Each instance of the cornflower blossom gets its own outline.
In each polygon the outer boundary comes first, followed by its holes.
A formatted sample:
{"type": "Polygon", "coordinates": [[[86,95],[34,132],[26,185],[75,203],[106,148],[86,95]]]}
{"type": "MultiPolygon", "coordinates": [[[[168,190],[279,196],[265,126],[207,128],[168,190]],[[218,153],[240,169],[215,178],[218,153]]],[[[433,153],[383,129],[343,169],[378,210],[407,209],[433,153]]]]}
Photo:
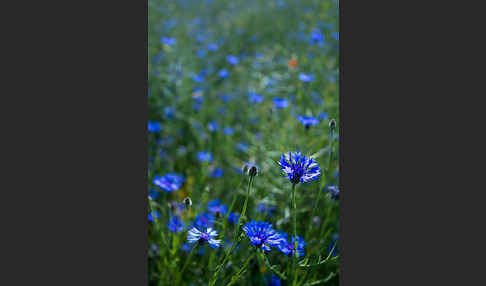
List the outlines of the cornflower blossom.
{"type": "Polygon", "coordinates": [[[161,43],[162,43],[169,46],[174,46],[172,45],[176,44],[176,40],[175,38],[167,37],[163,37],[160,39],[161,43]]]}
{"type": "Polygon", "coordinates": [[[197,153],[197,157],[199,161],[204,162],[211,162],[212,160],[212,154],[210,152],[206,151],[201,151],[197,153]]]}
{"type": "Polygon", "coordinates": [[[210,227],[204,230],[201,230],[195,227],[192,227],[188,232],[188,234],[187,239],[189,243],[194,243],[198,242],[201,243],[208,242],[211,248],[218,248],[221,244],[221,240],[215,239],[218,235],[216,231],[211,228],[210,227]]]}
{"type": "Polygon", "coordinates": [[[280,242],[280,237],[279,233],[275,231],[272,227],[272,225],[266,222],[258,221],[251,221],[246,224],[243,228],[245,232],[251,243],[257,247],[262,249],[265,251],[271,251],[271,246],[278,246],[280,242]]]}
{"type": "Polygon", "coordinates": [[[278,162],[282,169],[289,179],[293,184],[304,183],[314,180],[318,178],[320,174],[320,170],[319,166],[314,159],[306,157],[299,152],[290,152],[282,154],[280,162],[278,162]]]}
{"type": "Polygon", "coordinates": [[[156,121],[148,121],[148,131],[150,132],[157,133],[155,132],[160,132],[161,130],[161,126],[160,122],[156,121]]]}
{"type": "Polygon", "coordinates": [[[306,128],[317,125],[319,122],[320,121],[316,118],[312,116],[299,116],[298,119],[306,128]]]}
{"type": "Polygon", "coordinates": [[[160,217],[160,213],[156,211],[152,211],[151,213],[148,213],[148,220],[152,222],[154,222],[154,218],[157,219],[160,217]]]}
{"type": "Polygon", "coordinates": [[[170,231],[175,232],[181,232],[184,228],[185,223],[182,221],[177,217],[173,217],[169,222],[167,225],[170,231]]]}
{"type": "MultiPolygon", "coordinates": [[[[295,241],[295,237],[293,237],[292,236],[290,244],[288,241],[288,237],[287,233],[283,232],[280,233],[281,238],[280,242],[278,246],[279,250],[286,255],[294,256],[295,254],[294,245],[295,241]]],[[[303,239],[301,237],[297,236],[297,256],[300,257],[304,255],[304,251],[305,243],[303,239]]]]}
{"type": "Polygon", "coordinates": [[[248,97],[250,101],[250,102],[255,103],[260,103],[264,100],[263,99],[262,95],[251,92],[250,92],[248,96],[248,97]]]}
{"type": "Polygon", "coordinates": [[[226,135],[230,135],[234,134],[234,129],[231,127],[224,127],[223,130],[223,134],[226,135]]]}
{"type": "Polygon", "coordinates": [[[228,77],[229,75],[229,73],[227,69],[222,69],[218,72],[218,76],[223,79],[228,77]]]}
{"type": "Polygon", "coordinates": [[[289,107],[288,106],[288,101],[286,99],[280,98],[274,98],[273,101],[275,107],[280,109],[285,108],[289,107]]]}
{"type": "Polygon", "coordinates": [[[212,214],[208,213],[202,213],[198,215],[197,215],[194,222],[194,226],[201,228],[211,227],[212,226],[214,222],[214,218],[212,214]]]}
{"type": "Polygon", "coordinates": [[[300,73],[299,75],[299,79],[304,82],[312,82],[314,80],[314,76],[311,74],[300,73]]]}
{"type": "Polygon", "coordinates": [[[227,62],[231,64],[231,65],[235,65],[239,63],[239,61],[238,57],[237,57],[233,55],[228,55],[226,58],[227,62]]]}
{"type": "Polygon", "coordinates": [[[226,205],[223,204],[222,205],[220,200],[214,200],[210,202],[209,202],[207,206],[208,207],[208,211],[214,214],[218,214],[225,215],[228,209],[226,205]]]}
{"type": "Polygon", "coordinates": [[[220,168],[216,168],[211,172],[211,176],[217,178],[218,178],[222,177],[224,173],[222,169],[220,168]]]}
{"type": "Polygon", "coordinates": [[[153,180],[154,184],[159,187],[163,190],[167,192],[171,192],[174,191],[179,190],[184,181],[184,175],[173,173],[169,173],[162,176],[155,176],[153,180]]]}

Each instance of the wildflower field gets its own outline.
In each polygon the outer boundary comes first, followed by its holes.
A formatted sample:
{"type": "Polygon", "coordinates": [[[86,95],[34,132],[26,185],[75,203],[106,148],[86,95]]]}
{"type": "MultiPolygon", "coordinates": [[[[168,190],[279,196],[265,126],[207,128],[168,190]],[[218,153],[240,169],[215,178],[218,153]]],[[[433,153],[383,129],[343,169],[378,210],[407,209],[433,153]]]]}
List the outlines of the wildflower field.
{"type": "Polygon", "coordinates": [[[148,90],[148,285],[339,285],[338,216],[339,201],[338,172],[339,64],[338,1],[291,0],[149,0],[148,90]]]}

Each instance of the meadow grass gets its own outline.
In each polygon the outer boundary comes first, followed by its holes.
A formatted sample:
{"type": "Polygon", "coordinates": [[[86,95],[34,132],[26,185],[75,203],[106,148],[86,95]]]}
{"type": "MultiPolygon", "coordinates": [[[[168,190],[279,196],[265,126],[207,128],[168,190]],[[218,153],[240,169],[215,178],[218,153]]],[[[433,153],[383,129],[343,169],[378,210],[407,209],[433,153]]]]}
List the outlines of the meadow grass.
{"type": "MultiPolygon", "coordinates": [[[[338,1],[295,1],[149,0],[148,87],[148,202],[149,206],[148,231],[149,285],[337,285],[339,281],[338,253],[337,249],[339,196],[338,184],[339,140],[338,127],[330,127],[331,118],[339,124],[338,1]],[[319,164],[320,175],[307,182],[292,182],[280,165],[283,153],[299,152],[319,164]],[[298,250],[288,254],[280,245],[270,245],[271,252],[249,239],[251,235],[245,228],[250,221],[269,222],[283,245],[298,250]],[[190,244],[188,232],[195,226],[204,233],[209,227],[218,234],[205,236],[197,242],[190,244]],[[291,241],[295,233],[304,242],[302,250],[297,240],[291,241]],[[282,232],[288,235],[284,241],[282,232]]],[[[299,170],[291,169],[300,179],[299,170]]]]}

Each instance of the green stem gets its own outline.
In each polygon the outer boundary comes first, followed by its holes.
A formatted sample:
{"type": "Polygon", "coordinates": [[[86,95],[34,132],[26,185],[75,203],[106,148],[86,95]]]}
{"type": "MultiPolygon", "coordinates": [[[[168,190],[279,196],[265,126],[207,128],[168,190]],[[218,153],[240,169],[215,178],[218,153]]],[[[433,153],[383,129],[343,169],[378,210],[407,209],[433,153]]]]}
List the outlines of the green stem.
{"type": "Polygon", "coordinates": [[[178,280],[176,284],[177,285],[179,285],[180,281],[181,280],[185,270],[191,259],[195,249],[197,247],[198,243],[196,243],[192,248],[186,260],[184,265],[183,266],[182,270],[180,271],[178,280]]]}
{"type": "Polygon", "coordinates": [[[222,263],[218,265],[211,281],[209,284],[210,286],[214,286],[217,280],[218,275],[221,270],[223,267],[231,257],[234,249],[235,249],[238,242],[239,242],[240,226],[241,219],[245,216],[249,198],[252,182],[254,177],[250,175],[249,184],[248,182],[247,192],[243,208],[240,216],[238,219],[237,224],[235,228],[231,249],[226,254],[224,258],[222,263]]]}
{"type": "Polygon", "coordinates": [[[297,223],[296,212],[297,210],[296,205],[295,190],[296,184],[292,184],[292,190],[291,195],[292,195],[291,199],[293,218],[293,226],[294,246],[294,252],[292,264],[293,276],[293,281],[292,285],[296,285],[297,273],[297,268],[296,266],[298,253],[297,255],[297,247],[298,243],[297,236],[297,223]]]}

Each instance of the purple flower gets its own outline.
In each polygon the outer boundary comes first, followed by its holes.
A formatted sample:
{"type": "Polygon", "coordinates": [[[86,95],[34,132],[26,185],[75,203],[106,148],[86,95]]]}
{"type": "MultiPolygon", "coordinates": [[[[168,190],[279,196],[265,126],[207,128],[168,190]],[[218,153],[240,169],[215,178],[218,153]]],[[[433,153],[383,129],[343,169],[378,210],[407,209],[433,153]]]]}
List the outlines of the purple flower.
{"type": "Polygon", "coordinates": [[[227,69],[222,69],[218,72],[218,76],[223,79],[227,78],[229,75],[229,73],[227,69]]]}
{"type": "Polygon", "coordinates": [[[194,222],[194,226],[196,226],[200,228],[203,228],[212,226],[214,222],[214,216],[209,213],[202,213],[198,215],[197,215],[194,222]]]}
{"type": "Polygon", "coordinates": [[[223,170],[220,168],[215,168],[211,173],[211,175],[212,177],[219,178],[223,176],[223,170]]]}
{"type": "Polygon", "coordinates": [[[177,217],[173,217],[169,222],[167,225],[170,231],[175,232],[181,232],[184,228],[184,222],[182,221],[177,217]]]}
{"type": "Polygon", "coordinates": [[[248,96],[250,101],[250,102],[255,103],[260,103],[264,100],[263,99],[262,95],[254,93],[255,92],[250,92],[248,96]]]}
{"type": "MultiPolygon", "coordinates": [[[[294,249],[295,249],[294,245],[295,241],[295,237],[291,237],[291,242],[288,242],[287,233],[281,231],[280,236],[281,238],[278,247],[280,251],[286,255],[290,255],[291,256],[295,255],[294,249]]],[[[297,256],[300,257],[304,255],[304,251],[305,243],[303,239],[301,237],[297,236],[297,256]]]]}
{"type": "Polygon", "coordinates": [[[206,151],[201,151],[197,153],[197,157],[199,161],[204,162],[211,162],[212,160],[212,154],[210,152],[206,151]]]}
{"type": "Polygon", "coordinates": [[[153,133],[160,132],[161,130],[161,126],[160,122],[156,121],[148,121],[148,131],[153,133]]]}
{"type": "Polygon", "coordinates": [[[152,222],[154,222],[154,218],[157,219],[160,217],[160,213],[156,211],[151,212],[153,213],[148,213],[148,220],[152,222]]]}

